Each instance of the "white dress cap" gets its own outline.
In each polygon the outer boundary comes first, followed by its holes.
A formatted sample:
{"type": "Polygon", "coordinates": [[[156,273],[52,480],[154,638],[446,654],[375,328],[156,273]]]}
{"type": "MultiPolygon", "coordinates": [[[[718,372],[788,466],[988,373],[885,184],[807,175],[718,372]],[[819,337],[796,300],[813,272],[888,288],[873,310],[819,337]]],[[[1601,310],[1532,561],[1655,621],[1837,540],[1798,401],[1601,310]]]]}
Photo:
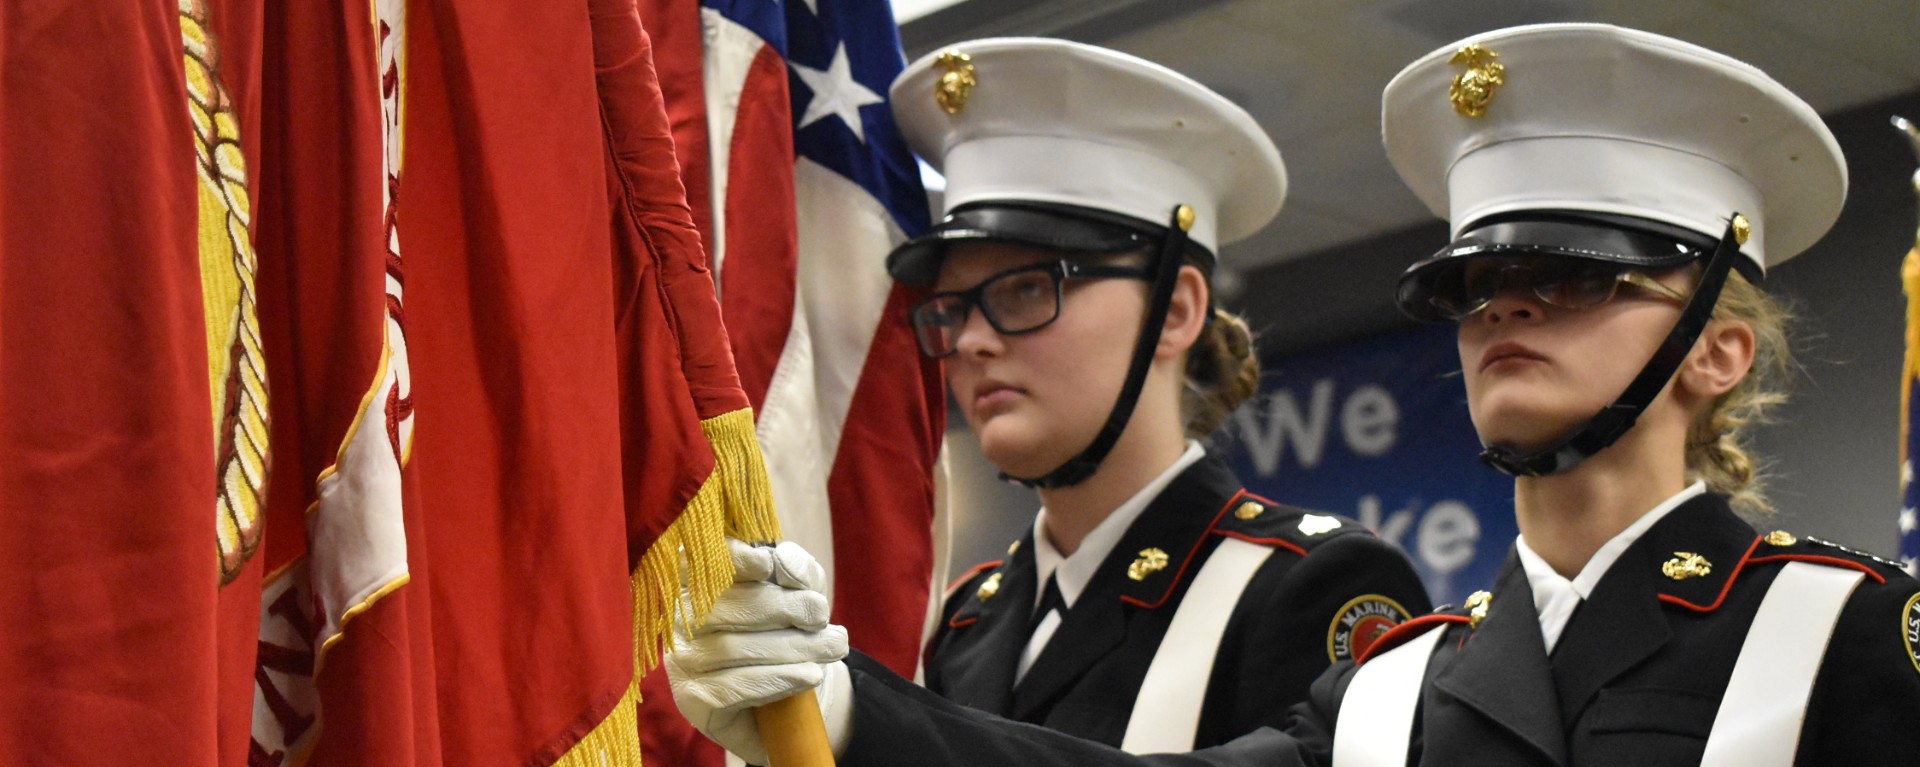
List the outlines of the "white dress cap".
{"type": "Polygon", "coordinates": [[[1451,221],[1453,235],[1490,216],[1530,210],[1566,210],[1633,216],[1682,227],[1717,240],[1736,211],[1748,218],[1752,231],[1741,251],[1763,270],[1806,250],[1830,228],[1840,212],[1848,181],[1840,147],[1812,107],[1751,65],[1688,43],[1645,32],[1599,24],[1544,24],[1498,30],[1463,40],[1429,54],[1408,66],[1389,83],[1383,95],[1383,138],[1391,164],[1431,211],[1451,221]],[[1488,88],[1475,116],[1475,81],[1501,80],[1488,88]],[[1455,79],[1471,71],[1464,89],[1455,79]]]}
{"type": "Polygon", "coordinates": [[[1107,49],[1057,39],[997,38],[960,43],[909,64],[889,90],[896,121],[912,149],[946,177],[945,212],[970,203],[1027,201],[1081,206],[1124,215],[1161,228],[1178,205],[1189,205],[1196,215],[1187,236],[1210,251],[1254,234],[1275,216],[1284,198],[1286,178],[1279,152],[1259,125],[1240,107],[1192,79],[1157,64],[1107,49]],[[936,98],[944,79],[951,95],[960,80],[970,80],[962,97],[936,98]]]}

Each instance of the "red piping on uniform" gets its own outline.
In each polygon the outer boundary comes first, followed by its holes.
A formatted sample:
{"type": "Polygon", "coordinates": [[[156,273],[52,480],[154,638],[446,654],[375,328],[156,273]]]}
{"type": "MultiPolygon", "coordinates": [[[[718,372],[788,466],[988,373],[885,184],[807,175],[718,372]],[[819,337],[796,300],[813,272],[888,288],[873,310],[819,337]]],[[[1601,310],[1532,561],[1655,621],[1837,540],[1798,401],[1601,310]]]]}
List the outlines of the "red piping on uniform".
{"type": "Polygon", "coordinates": [[[1302,556],[1307,554],[1305,549],[1287,540],[1279,538],[1257,537],[1231,531],[1213,531],[1218,535],[1233,538],[1252,543],[1277,547],[1292,551],[1302,556]]]}
{"type": "Polygon", "coordinates": [[[1657,595],[1659,599],[1697,612],[1710,612],[1717,609],[1724,601],[1732,586],[1750,560],[1749,559],[1762,541],[1762,537],[1756,536],[1754,540],[1728,577],[1719,595],[1711,605],[1702,606],[1692,603],[1678,597],[1663,593],[1657,595]]]}
{"type": "Polygon", "coordinates": [[[1885,583],[1885,577],[1866,565],[1846,559],[1816,555],[1800,554],[1780,554],[1754,558],[1749,562],[1758,563],[1787,560],[1809,562],[1857,570],[1881,584],[1885,583]]]}
{"type": "Polygon", "coordinates": [[[1152,603],[1148,603],[1130,596],[1123,595],[1121,601],[1149,609],[1156,609],[1167,601],[1175,587],[1181,582],[1188,566],[1192,563],[1201,545],[1207,541],[1208,537],[1225,513],[1244,497],[1250,496],[1243,487],[1217,512],[1184,558],[1169,585],[1159,599],[1152,603]]]}
{"type": "Polygon", "coordinates": [[[1376,655],[1411,639],[1415,633],[1414,628],[1436,623],[1471,623],[1471,619],[1466,616],[1439,614],[1431,614],[1412,619],[1396,625],[1380,636],[1355,659],[1356,666],[1363,664],[1376,655]]]}
{"type": "Polygon", "coordinates": [[[969,617],[963,621],[957,613],[953,618],[949,620],[948,625],[951,628],[961,628],[972,624],[978,622],[979,618],[977,615],[969,617]]]}
{"type": "Polygon", "coordinates": [[[995,560],[976,565],[951,582],[944,590],[945,596],[949,598],[966,582],[983,571],[1000,566],[1006,560],[995,560]]]}

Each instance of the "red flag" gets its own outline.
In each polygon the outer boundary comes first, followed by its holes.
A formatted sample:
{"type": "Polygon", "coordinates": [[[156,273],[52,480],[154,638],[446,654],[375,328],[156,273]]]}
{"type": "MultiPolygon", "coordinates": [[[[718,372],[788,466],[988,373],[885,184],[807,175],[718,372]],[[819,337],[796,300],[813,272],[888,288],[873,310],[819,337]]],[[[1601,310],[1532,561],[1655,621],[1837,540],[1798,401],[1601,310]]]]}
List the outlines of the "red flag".
{"type": "Polygon", "coordinates": [[[280,468],[271,486],[252,701],[251,764],[440,764],[431,615],[427,599],[423,507],[407,466],[415,423],[406,332],[405,261],[397,245],[403,54],[407,28],[403,3],[392,0],[372,4],[332,1],[276,5],[263,24],[262,188],[259,231],[265,347],[279,386],[273,421],[280,468]]]}
{"type": "Polygon", "coordinates": [[[555,761],[564,764],[630,763],[638,757],[633,716],[636,639],[642,665],[649,662],[685,569],[697,612],[731,579],[721,533],[770,538],[771,508],[713,295],[681,189],[646,42],[630,4],[432,7],[410,22],[405,173],[399,235],[407,263],[408,337],[422,422],[412,464],[429,525],[430,594],[443,754],[452,763],[555,761]]]}
{"type": "Polygon", "coordinates": [[[222,34],[246,26],[210,17],[204,4],[169,2],[105,5],[23,1],[9,4],[0,32],[6,84],[0,87],[0,451],[1,613],[10,617],[0,644],[0,760],[14,765],[116,762],[237,763],[244,752],[244,698],[259,569],[253,559],[262,531],[259,494],[266,475],[265,382],[260,373],[245,140],[220,50],[222,34]]]}

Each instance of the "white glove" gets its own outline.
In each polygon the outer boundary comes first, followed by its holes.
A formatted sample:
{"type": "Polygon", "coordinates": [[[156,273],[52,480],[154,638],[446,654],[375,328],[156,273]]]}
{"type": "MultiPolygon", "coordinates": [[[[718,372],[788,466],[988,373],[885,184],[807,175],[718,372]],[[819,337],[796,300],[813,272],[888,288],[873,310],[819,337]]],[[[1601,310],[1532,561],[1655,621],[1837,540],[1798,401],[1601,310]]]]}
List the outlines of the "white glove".
{"type": "Polygon", "coordinates": [[[717,744],[752,764],[767,764],[768,758],[751,709],[817,687],[817,697],[835,755],[844,752],[851,727],[852,703],[851,681],[842,658],[849,652],[845,628],[830,624],[828,599],[818,591],[826,576],[817,561],[796,543],[784,542],[769,548],[729,539],[735,574],[735,584],[722,593],[703,624],[690,628],[676,620],[674,646],[665,659],[675,703],[688,721],[717,744]]]}

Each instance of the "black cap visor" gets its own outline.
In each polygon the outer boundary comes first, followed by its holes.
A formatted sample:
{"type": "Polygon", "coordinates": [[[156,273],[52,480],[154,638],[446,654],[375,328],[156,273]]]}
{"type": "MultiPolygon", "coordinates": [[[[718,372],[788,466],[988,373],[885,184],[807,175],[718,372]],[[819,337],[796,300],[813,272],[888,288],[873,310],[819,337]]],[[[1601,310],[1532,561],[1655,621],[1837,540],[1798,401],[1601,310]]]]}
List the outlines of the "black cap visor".
{"type": "MultiPolygon", "coordinates": [[[[887,269],[895,280],[908,285],[931,286],[936,280],[950,244],[966,241],[1004,242],[1088,253],[1117,253],[1156,247],[1165,234],[1165,227],[1105,211],[1069,205],[1020,201],[972,203],[955,210],[926,234],[901,244],[887,258],[887,269]]],[[[1188,245],[1188,258],[1194,258],[1193,251],[1200,251],[1210,268],[1212,257],[1197,246],[1188,245]]]]}
{"type": "MultiPolygon", "coordinates": [[[[1451,318],[1433,301],[1435,296],[1459,291],[1467,263],[1482,257],[1539,257],[1572,259],[1616,264],[1657,272],[1692,263],[1713,252],[1716,240],[1683,228],[1639,218],[1595,213],[1528,211],[1518,216],[1501,216],[1477,223],[1435,254],[1411,266],[1398,281],[1397,302],[1402,312],[1414,319],[1427,322],[1446,322],[1451,318]]],[[[1760,275],[1742,270],[1751,280],[1757,282],[1760,275]]],[[[1740,257],[1739,266],[1752,267],[1751,262],[1740,257]]]]}

